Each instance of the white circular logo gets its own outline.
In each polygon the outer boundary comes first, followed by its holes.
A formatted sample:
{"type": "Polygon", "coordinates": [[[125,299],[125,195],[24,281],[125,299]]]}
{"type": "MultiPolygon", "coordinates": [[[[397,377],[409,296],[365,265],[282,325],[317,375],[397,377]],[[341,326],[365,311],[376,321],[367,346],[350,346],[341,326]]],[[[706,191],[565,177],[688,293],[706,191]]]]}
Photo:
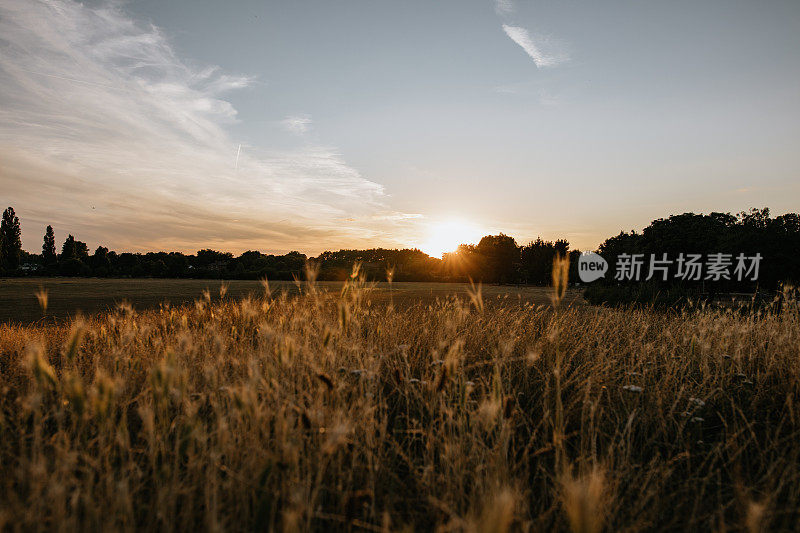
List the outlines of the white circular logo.
{"type": "Polygon", "coordinates": [[[578,265],[578,271],[581,281],[588,283],[603,277],[608,270],[608,262],[598,254],[591,252],[582,254],[579,258],[578,265]]]}

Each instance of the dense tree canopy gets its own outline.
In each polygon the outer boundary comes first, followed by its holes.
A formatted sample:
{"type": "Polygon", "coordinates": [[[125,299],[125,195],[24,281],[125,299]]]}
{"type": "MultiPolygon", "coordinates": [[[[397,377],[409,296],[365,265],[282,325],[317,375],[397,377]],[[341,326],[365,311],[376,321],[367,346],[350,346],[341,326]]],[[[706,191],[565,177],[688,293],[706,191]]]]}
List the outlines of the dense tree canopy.
{"type": "Polygon", "coordinates": [[[554,258],[558,255],[564,255],[568,253],[569,249],[569,243],[565,240],[558,240],[554,242],[549,242],[538,238],[521,248],[521,263],[523,267],[521,274],[523,279],[526,283],[542,285],[549,283],[551,279],[551,268],[554,258]]]}
{"type": "Polygon", "coordinates": [[[70,233],[62,246],[62,250],[59,259],[63,261],[74,259],[82,261],[88,258],[88,247],[85,242],[77,240],[70,233]]]}
{"type": "MultiPolygon", "coordinates": [[[[763,208],[732,215],[728,213],[711,213],[707,215],[688,213],[655,220],[639,234],[635,231],[621,233],[605,241],[599,248],[601,254],[613,265],[621,254],[668,254],[671,258],[682,254],[701,254],[705,257],[709,254],[723,253],[732,255],[743,254],[750,256],[757,254],[762,256],[758,286],[769,289],[777,288],[780,282],[800,283],[800,215],[791,212],[771,219],[769,209],[763,208]]],[[[736,284],[722,281],[718,287],[710,286],[711,290],[736,288],[736,284]]]]}

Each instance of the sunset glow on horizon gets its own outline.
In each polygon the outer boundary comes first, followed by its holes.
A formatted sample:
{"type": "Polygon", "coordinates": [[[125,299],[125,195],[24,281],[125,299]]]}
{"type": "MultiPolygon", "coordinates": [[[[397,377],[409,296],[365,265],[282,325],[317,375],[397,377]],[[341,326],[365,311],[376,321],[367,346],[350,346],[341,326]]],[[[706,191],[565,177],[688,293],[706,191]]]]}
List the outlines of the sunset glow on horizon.
{"type": "Polygon", "coordinates": [[[425,240],[419,248],[432,257],[441,258],[444,253],[453,252],[462,244],[477,244],[482,236],[486,235],[488,231],[480,228],[476,225],[459,219],[450,219],[439,222],[431,224],[427,232],[425,240]]]}

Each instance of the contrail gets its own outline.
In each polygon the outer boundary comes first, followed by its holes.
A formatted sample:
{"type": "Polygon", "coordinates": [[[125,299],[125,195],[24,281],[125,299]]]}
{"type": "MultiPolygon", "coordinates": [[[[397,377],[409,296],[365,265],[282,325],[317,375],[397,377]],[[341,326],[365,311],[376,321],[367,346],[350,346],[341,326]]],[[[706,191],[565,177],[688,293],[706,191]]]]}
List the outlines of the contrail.
{"type": "Polygon", "coordinates": [[[239,171],[238,170],[238,163],[241,150],[241,144],[238,145],[236,160],[235,165],[235,170],[239,171]]]}

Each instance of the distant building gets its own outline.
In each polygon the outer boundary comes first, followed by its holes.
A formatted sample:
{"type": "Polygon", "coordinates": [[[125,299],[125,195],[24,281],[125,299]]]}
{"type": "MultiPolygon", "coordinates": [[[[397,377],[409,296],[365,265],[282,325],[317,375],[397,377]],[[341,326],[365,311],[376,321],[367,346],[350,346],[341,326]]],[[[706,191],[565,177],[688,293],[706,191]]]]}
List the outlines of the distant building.
{"type": "Polygon", "coordinates": [[[32,263],[28,262],[20,265],[20,268],[23,272],[28,273],[33,273],[42,270],[42,266],[36,263],[32,263]]]}

